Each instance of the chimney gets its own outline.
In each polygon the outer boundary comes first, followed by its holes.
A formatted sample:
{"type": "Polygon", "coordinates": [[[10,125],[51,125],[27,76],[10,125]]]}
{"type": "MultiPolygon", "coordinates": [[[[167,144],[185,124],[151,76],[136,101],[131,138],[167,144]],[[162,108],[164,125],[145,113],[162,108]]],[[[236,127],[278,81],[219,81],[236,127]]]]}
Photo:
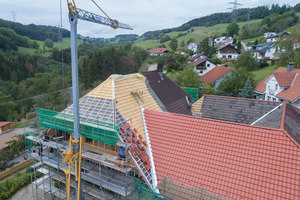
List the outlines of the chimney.
{"type": "Polygon", "coordinates": [[[163,69],[163,65],[162,64],[158,64],[157,67],[157,71],[159,72],[163,72],[162,67],[163,69]]]}
{"type": "Polygon", "coordinates": [[[162,81],[163,79],[164,81],[163,77],[163,73],[162,75],[163,69],[162,71],[163,65],[162,64],[158,64],[157,67],[157,71],[162,81]]]}
{"type": "Polygon", "coordinates": [[[288,73],[292,71],[294,68],[294,62],[290,62],[288,65],[287,70],[288,73]]]}

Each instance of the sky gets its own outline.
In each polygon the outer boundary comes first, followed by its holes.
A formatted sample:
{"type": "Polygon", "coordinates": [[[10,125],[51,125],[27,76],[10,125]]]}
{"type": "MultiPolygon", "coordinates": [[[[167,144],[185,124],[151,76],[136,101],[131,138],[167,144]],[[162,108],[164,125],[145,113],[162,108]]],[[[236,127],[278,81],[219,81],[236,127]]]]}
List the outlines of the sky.
{"type": "MultiPolygon", "coordinates": [[[[190,20],[218,12],[228,12],[228,8],[233,6],[228,3],[235,0],[159,0],[94,0],[111,18],[131,26],[134,30],[114,29],[110,27],[79,20],[78,25],[78,34],[85,36],[100,38],[106,38],[113,37],[120,34],[136,34],[140,35],[148,31],[158,30],[177,27],[190,20]]],[[[60,26],[62,17],[62,26],[69,30],[68,13],[66,4],[67,0],[0,0],[0,18],[7,20],[13,21],[15,15],[15,21],[24,24],[30,24],[60,26]],[[62,12],[59,11],[62,5],[62,12]]],[[[281,4],[287,4],[293,6],[299,2],[299,0],[237,0],[242,4],[239,8],[247,8],[256,7],[262,5],[281,4]]],[[[75,0],[77,7],[100,15],[104,14],[95,6],[91,0],[75,0]]]]}

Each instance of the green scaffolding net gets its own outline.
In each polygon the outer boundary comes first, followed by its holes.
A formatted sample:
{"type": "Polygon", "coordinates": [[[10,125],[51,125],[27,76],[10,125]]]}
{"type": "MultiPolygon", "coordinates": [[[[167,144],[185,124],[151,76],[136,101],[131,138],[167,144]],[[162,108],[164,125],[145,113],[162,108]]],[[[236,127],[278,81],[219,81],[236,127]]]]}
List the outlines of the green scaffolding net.
{"type": "Polygon", "coordinates": [[[154,200],[158,199],[179,200],[187,200],[191,199],[204,200],[233,200],[224,196],[213,193],[199,188],[188,186],[182,183],[177,182],[173,180],[167,178],[163,178],[160,182],[157,188],[159,189],[159,193],[157,193],[143,185],[139,179],[135,179],[135,199],[138,200],[149,200],[153,199],[154,200]]]}
{"type": "Polygon", "coordinates": [[[199,88],[195,88],[181,87],[181,88],[191,95],[192,98],[196,101],[197,101],[199,97],[198,98],[199,88]]]}
{"type": "MultiPolygon", "coordinates": [[[[94,140],[98,140],[103,143],[110,145],[116,145],[119,138],[118,134],[120,127],[113,124],[106,123],[92,120],[80,119],[80,135],[94,140]]],[[[73,134],[73,116],[46,109],[37,108],[38,120],[39,125],[42,127],[61,130],[73,134]]]]}

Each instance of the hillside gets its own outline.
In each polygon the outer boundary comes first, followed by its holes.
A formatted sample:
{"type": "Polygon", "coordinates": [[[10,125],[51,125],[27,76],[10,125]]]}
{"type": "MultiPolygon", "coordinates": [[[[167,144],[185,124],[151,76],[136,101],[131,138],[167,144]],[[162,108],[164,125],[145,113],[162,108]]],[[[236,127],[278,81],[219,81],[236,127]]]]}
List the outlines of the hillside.
{"type": "MultiPolygon", "coordinates": [[[[163,37],[168,36],[171,38],[169,39],[176,38],[179,45],[182,41],[186,42],[191,39],[194,39],[197,43],[202,41],[205,38],[209,37],[220,36],[224,33],[226,33],[226,29],[229,23],[222,23],[224,24],[219,24],[211,26],[199,26],[190,28],[185,31],[174,31],[164,34],[163,37]]],[[[282,26],[284,29],[278,31],[288,31],[299,30],[300,26],[299,18],[297,23],[292,22],[290,27],[286,19],[292,18],[288,15],[292,15],[293,11],[289,11],[279,15],[270,15],[276,20],[272,23],[275,27],[279,22],[286,23],[282,26]]],[[[136,46],[143,47],[141,48],[147,49],[159,46],[158,39],[147,39],[143,36],[134,42],[136,46]]],[[[268,22],[265,21],[270,17],[269,15],[263,19],[259,19],[251,20],[248,22],[238,22],[239,27],[241,32],[245,26],[247,27],[256,26],[260,27],[268,22]]],[[[259,34],[259,36],[247,38],[242,40],[245,42],[252,42],[263,37],[263,32],[266,31],[266,32],[271,31],[277,31],[272,29],[273,27],[258,30],[254,30],[255,34],[259,34]]],[[[170,40],[166,42],[161,42],[160,45],[164,45],[169,48],[170,40]]],[[[300,13],[298,12],[295,17],[300,18],[300,13]]]]}

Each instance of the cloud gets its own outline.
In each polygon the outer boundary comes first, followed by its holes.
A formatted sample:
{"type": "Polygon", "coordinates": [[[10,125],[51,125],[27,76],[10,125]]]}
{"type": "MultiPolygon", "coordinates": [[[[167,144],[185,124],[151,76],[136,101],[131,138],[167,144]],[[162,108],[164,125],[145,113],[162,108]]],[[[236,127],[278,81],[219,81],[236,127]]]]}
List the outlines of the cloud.
{"type": "MultiPolygon", "coordinates": [[[[231,6],[228,1],[220,0],[212,0],[208,1],[200,0],[190,0],[186,1],[178,0],[122,0],[116,0],[112,1],[106,0],[95,0],[111,18],[116,19],[121,22],[131,25],[134,29],[133,31],[119,29],[115,30],[101,25],[88,22],[79,21],[78,26],[78,33],[85,36],[98,37],[112,37],[119,34],[142,34],[146,31],[177,27],[190,20],[214,13],[219,12],[228,12],[227,8],[231,6]]],[[[12,1],[0,0],[0,18],[11,20],[13,19],[11,12],[14,10],[16,13],[16,21],[21,23],[28,24],[33,23],[41,25],[49,25],[56,26],[60,24],[60,1],[62,4],[62,9],[63,27],[69,29],[68,16],[67,12],[66,0],[54,0],[50,1],[30,0],[16,0],[12,1]]],[[[295,5],[298,0],[291,0],[287,1],[279,0],[239,0],[243,7],[253,7],[261,5],[269,5],[273,3],[295,5]]],[[[91,1],[83,0],[76,0],[77,7],[97,14],[104,15],[91,1]]]]}

